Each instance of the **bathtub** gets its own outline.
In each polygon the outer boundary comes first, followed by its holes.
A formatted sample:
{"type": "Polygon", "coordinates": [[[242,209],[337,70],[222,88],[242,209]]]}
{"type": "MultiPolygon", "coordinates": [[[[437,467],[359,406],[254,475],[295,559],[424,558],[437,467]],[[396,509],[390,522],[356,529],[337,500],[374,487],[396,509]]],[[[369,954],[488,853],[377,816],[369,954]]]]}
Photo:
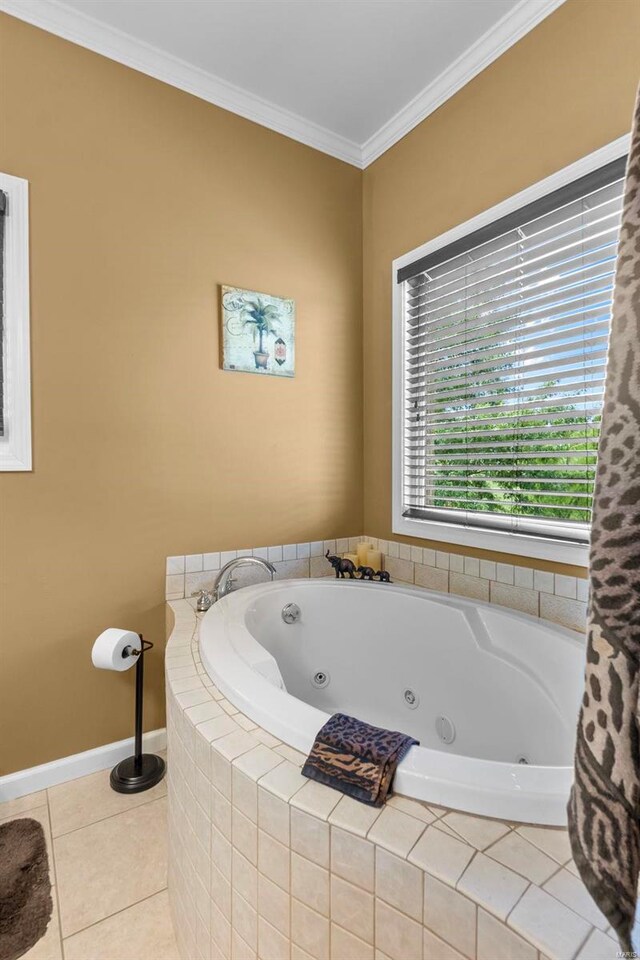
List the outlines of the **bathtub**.
{"type": "Polygon", "coordinates": [[[407,732],[419,740],[399,766],[393,787],[398,794],[476,814],[535,824],[566,825],[565,810],[572,778],[572,759],[578,707],[582,689],[584,642],[576,633],[504,608],[401,585],[324,579],[280,581],[244,588],[224,598],[206,613],[200,629],[200,656],[208,673],[232,704],[278,739],[307,754],[319,729],[335,711],[345,712],[376,725],[407,732]],[[294,623],[284,622],[282,610],[294,603],[301,613],[294,623]]]}

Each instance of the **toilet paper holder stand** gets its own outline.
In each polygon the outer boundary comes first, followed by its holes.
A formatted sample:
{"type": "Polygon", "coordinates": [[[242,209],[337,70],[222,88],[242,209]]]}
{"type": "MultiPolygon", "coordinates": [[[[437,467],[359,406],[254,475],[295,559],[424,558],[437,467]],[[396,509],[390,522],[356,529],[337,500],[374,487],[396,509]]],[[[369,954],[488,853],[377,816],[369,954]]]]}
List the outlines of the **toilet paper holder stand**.
{"type": "Polygon", "coordinates": [[[127,794],[137,793],[149,789],[158,783],[164,776],[166,767],[163,758],[153,754],[143,754],[142,749],[144,657],[145,652],[153,647],[153,643],[144,640],[139,633],[140,645],[139,649],[126,646],[122,653],[122,657],[137,656],[135,688],[135,722],[134,755],[119,762],[112,770],[110,776],[110,785],[114,791],[127,794]]]}

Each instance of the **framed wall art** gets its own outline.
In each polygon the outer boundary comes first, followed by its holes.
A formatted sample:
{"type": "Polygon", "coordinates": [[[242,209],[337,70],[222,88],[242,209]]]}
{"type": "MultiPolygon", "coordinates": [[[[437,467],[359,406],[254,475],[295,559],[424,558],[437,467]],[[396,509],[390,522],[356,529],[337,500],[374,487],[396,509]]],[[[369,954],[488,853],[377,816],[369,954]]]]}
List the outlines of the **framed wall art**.
{"type": "Polygon", "coordinates": [[[222,366],[224,370],[292,378],[295,372],[295,304],[293,300],[249,290],[222,285],[221,290],[222,346],[222,366]]]}

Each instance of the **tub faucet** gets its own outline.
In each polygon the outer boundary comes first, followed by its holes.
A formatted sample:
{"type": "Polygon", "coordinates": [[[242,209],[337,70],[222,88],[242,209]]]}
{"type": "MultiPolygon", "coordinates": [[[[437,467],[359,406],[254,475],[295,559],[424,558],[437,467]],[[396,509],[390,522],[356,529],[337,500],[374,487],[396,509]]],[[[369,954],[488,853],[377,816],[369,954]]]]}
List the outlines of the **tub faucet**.
{"type": "Polygon", "coordinates": [[[270,575],[270,579],[273,581],[276,569],[270,562],[258,557],[241,557],[229,561],[219,572],[214,582],[212,590],[212,603],[215,603],[233,590],[234,579],[231,575],[232,571],[237,567],[245,565],[258,565],[267,571],[270,575]]]}

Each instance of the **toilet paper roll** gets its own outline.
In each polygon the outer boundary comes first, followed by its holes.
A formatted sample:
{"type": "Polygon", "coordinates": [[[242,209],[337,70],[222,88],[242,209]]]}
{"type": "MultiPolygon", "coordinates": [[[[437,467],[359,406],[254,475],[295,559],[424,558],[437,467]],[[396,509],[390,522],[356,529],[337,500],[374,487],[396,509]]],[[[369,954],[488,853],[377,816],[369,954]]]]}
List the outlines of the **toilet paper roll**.
{"type": "Polygon", "coordinates": [[[141,643],[139,635],[133,632],[115,628],[107,628],[95,641],[92,650],[92,663],[97,668],[120,671],[126,670],[136,663],[138,656],[126,652],[128,648],[139,650],[141,643]]]}

